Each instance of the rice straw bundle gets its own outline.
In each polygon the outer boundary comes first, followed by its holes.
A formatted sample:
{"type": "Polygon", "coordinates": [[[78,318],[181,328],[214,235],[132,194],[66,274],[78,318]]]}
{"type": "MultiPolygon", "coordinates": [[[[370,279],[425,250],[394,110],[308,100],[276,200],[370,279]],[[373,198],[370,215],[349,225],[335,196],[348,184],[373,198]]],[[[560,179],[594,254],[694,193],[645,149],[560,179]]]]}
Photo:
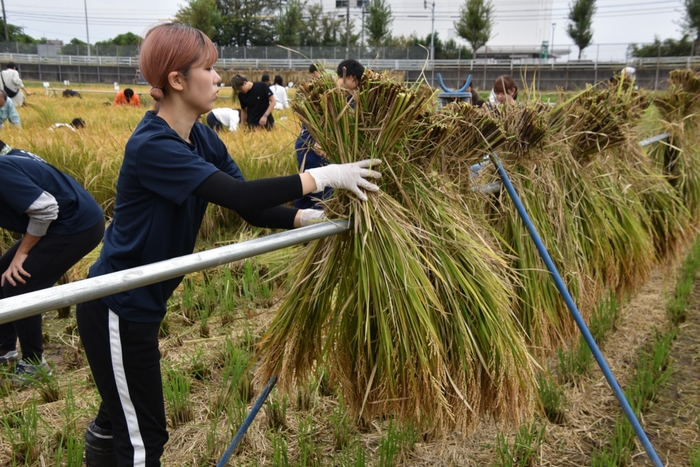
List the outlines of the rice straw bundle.
{"type": "MultiPolygon", "coordinates": [[[[576,334],[576,328],[570,314],[510,198],[502,192],[497,201],[485,204],[484,208],[491,211],[491,222],[513,257],[510,266],[518,273],[519,281],[516,291],[518,295],[517,314],[533,352],[540,356],[547,355],[560,345],[565,344],[576,334]]],[[[581,249],[571,242],[576,239],[570,233],[574,221],[566,203],[566,190],[560,183],[553,160],[548,154],[543,155],[543,163],[534,164],[535,154],[528,154],[526,159],[512,159],[506,170],[532,221],[575,300],[579,303],[583,287],[581,275],[583,258],[579,254],[581,249]]],[[[581,312],[585,315],[586,309],[581,307],[581,312]]]]}
{"type": "Polygon", "coordinates": [[[499,105],[491,111],[500,124],[506,139],[500,150],[500,156],[506,163],[513,157],[520,159],[533,155],[536,159],[539,163],[547,153],[542,151],[529,151],[539,144],[547,134],[550,124],[549,105],[536,101],[530,101],[520,105],[499,105]]]}
{"type": "Polygon", "coordinates": [[[290,268],[291,287],[261,344],[259,378],[264,381],[269,375],[278,374],[282,385],[288,387],[301,380],[318,365],[327,363],[352,413],[366,419],[393,414],[409,420],[422,429],[470,429],[484,413],[515,422],[531,414],[534,379],[531,360],[512,310],[511,281],[502,253],[495,248],[488,226],[471,218],[452,185],[443,183],[429,168],[427,161],[435,160],[450,117],[435,115],[437,126],[428,124],[434,99],[371,72],[366,74],[352,106],[330,80],[321,80],[302,88],[295,109],[332,162],[344,162],[374,157],[384,158],[382,192],[369,194],[370,201],[362,204],[341,191],[328,201],[327,211],[353,217],[355,232],[309,243],[290,268]]]}
{"type": "Polygon", "coordinates": [[[585,165],[592,157],[606,149],[624,143],[627,139],[631,127],[638,122],[643,112],[649,105],[648,99],[641,93],[633,88],[629,80],[621,80],[615,83],[604,84],[603,88],[588,86],[587,89],[559,105],[564,115],[562,135],[568,142],[571,148],[572,154],[585,165]]]}
{"type": "Polygon", "coordinates": [[[606,172],[614,174],[619,188],[628,197],[634,196],[638,199],[647,215],[642,219],[653,243],[657,262],[662,263],[668,258],[676,256],[691,238],[694,232],[691,214],[685,206],[679,192],[673,188],[666,177],[658,170],[656,165],[644,152],[638,143],[632,141],[614,150],[625,154],[622,156],[614,156],[605,160],[607,165],[606,172]]]}
{"type": "Polygon", "coordinates": [[[666,143],[662,142],[653,146],[649,151],[650,156],[669,179],[669,183],[681,193],[683,201],[695,220],[700,216],[700,147],[697,143],[697,136],[700,131],[700,74],[691,70],[676,70],[670,73],[670,88],[663,96],[655,98],[654,103],[662,115],[662,124],[660,130],[670,132],[671,136],[666,143]]]}
{"type": "Polygon", "coordinates": [[[454,116],[454,121],[441,152],[440,169],[441,175],[454,182],[468,192],[471,187],[471,173],[469,169],[472,165],[482,162],[492,152],[499,149],[505,141],[505,135],[497,119],[487,109],[475,107],[466,103],[457,103],[444,107],[444,113],[454,116]]]}

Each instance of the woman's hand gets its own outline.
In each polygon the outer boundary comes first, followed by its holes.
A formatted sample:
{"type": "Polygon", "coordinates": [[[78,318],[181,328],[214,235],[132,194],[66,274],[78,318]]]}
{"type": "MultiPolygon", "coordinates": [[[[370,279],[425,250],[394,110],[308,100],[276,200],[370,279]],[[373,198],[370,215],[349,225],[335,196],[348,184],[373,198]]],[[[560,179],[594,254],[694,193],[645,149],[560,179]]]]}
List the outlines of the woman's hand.
{"type": "Polygon", "coordinates": [[[370,191],[379,191],[379,187],[365,179],[367,178],[381,178],[381,173],[371,169],[382,163],[382,159],[372,159],[370,160],[364,160],[352,163],[340,164],[333,164],[318,168],[309,169],[304,173],[312,176],[315,182],[315,189],[310,190],[314,192],[320,191],[327,187],[346,189],[353,192],[357,197],[363,201],[367,201],[367,197],[360,188],[370,191]]]}
{"type": "Polygon", "coordinates": [[[10,283],[13,287],[17,285],[16,281],[22,284],[27,284],[23,276],[28,278],[32,275],[23,269],[23,265],[29,253],[22,253],[17,251],[9,267],[2,275],[0,281],[0,285],[4,286],[6,281],[10,283]]]}

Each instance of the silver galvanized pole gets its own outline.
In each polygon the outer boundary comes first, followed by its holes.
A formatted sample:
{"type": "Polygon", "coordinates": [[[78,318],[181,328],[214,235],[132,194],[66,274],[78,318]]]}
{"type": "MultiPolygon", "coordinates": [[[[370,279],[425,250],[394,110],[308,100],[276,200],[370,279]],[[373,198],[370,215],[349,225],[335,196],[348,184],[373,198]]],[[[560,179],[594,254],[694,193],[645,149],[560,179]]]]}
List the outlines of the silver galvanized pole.
{"type": "Polygon", "coordinates": [[[139,267],[117,272],[0,300],[0,324],[94,299],[178,277],[183,275],[269,252],[348,231],[348,221],[344,220],[318,224],[201,252],[183,256],[139,267]]]}
{"type": "Polygon", "coordinates": [[[666,139],[670,137],[672,135],[668,132],[640,141],[640,146],[645,147],[652,144],[666,139]]]}

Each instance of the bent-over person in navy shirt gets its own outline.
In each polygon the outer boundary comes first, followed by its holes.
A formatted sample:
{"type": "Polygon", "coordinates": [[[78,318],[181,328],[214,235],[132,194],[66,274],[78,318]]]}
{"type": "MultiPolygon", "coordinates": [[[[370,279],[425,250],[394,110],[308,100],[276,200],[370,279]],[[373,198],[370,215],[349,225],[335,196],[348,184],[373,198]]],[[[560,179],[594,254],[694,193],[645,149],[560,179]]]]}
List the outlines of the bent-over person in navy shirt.
{"type": "MultiPolygon", "coordinates": [[[[76,263],[100,243],[104,230],[103,211],[91,195],[75,180],[47,163],[37,155],[12,148],[0,140],[0,228],[22,234],[21,238],[0,257],[0,299],[51,287],[76,263]]],[[[40,371],[47,373],[51,371],[43,355],[42,316],[40,314],[8,323],[0,324],[0,363],[10,363],[20,359],[15,345],[19,337],[22,356],[16,366],[13,382],[20,384],[29,383],[38,376],[40,371]]]]}

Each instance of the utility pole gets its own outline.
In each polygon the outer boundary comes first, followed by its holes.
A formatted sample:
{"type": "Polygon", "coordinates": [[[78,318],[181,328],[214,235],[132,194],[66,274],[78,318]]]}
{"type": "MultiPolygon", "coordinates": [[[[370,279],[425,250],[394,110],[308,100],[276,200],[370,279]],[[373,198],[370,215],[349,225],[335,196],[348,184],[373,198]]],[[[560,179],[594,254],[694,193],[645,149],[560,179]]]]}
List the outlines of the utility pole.
{"type": "Polygon", "coordinates": [[[7,21],[6,15],[5,11],[4,0],[2,0],[2,10],[4,25],[5,42],[9,42],[9,35],[7,21]]]}
{"type": "Polygon", "coordinates": [[[84,0],[85,18],[86,27],[87,43],[87,49],[88,57],[90,57],[90,43],[89,34],[88,21],[87,4],[87,0],[84,0]]]}
{"type": "Polygon", "coordinates": [[[345,59],[349,59],[350,41],[350,29],[349,31],[350,25],[350,0],[346,0],[346,50],[345,59]]]}
{"type": "Polygon", "coordinates": [[[553,22],[552,25],[552,32],[551,43],[550,41],[551,47],[550,56],[553,57],[554,49],[554,35],[556,24],[556,22],[553,22]]]}
{"type": "MultiPolygon", "coordinates": [[[[435,86],[434,85],[434,69],[435,65],[434,62],[435,58],[434,41],[434,34],[435,34],[434,30],[435,8],[435,1],[433,0],[432,4],[431,25],[431,38],[429,56],[429,61],[431,61],[431,87],[435,86]]],[[[427,9],[427,0],[424,0],[424,9],[427,9]]]]}
{"type": "Polygon", "coordinates": [[[364,42],[364,38],[365,16],[365,0],[357,0],[361,2],[361,6],[362,10],[361,9],[362,20],[361,39],[360,48],[359,59],[363,58],[362,57],[362,51],[364,47],[365,43],[364,42]]]}

